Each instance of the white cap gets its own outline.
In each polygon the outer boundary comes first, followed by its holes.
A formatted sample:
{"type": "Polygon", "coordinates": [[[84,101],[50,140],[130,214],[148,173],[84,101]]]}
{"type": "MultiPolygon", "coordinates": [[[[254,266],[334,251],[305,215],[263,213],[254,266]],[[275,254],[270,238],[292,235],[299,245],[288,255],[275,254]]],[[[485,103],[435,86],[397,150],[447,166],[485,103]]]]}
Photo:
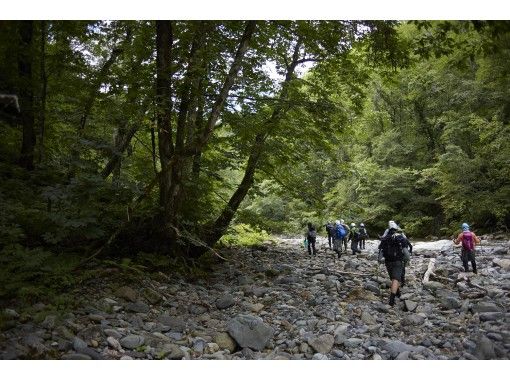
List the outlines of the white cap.
{"type": "Polygon", "coordinates": [[[338,220],[336,220],[335,223],[336,225],[340,225],[342,223],[338,220]]]}
{"type": "Polygon", "coordinates": [[[342,220],[341,218],[340,223],[342,223],[343,225],[344,221],[343,218],[342,220]]]}
{"type": "Polygon", "coordinates": [[[351,227],[355,227],[357,225],[355,223],[351,223],[351,227]]]}
{"type": "Polygon", "coordinates": [[[390,220],[388,224],[388,227],[391,229],[398,229],[398,226],[394,221],[390,220]]]}

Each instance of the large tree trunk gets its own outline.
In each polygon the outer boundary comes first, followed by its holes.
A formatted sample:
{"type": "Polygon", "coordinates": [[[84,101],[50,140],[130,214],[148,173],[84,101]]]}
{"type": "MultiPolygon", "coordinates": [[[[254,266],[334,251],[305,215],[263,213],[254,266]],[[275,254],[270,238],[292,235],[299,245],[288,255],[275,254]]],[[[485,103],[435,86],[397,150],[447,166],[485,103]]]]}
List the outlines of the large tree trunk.
{"type": "MultiPolygon", "coordinates": [[[[266,139],[270,136],[271,130],[277,125],[285,110],[282,105],[288,96],[288,84],[293,79],[295,70],[299,62],[299,53],[301,45],[299,39],[295,46],[291,63],[287,66],[287,70],[284,82],[279,97],[279,102],[273,111],[271,117],[266,121],[266,130],[257,134],[254,140],[243,178],[241,182],[218,218],[212,223],[204,228],[204,234],[202,239],[209,247],[214,245],[225,233],[239,207],[253,184],[255,173],[264,150],[264,146],[266,139]]],[[[199,255],[205,252],[206,248],[197,246],[193,253],[199,255]]]]}
{"type": "Polygon", "coordinates": [[[40,55],[41,53],[40,64],[41,95],[40,111],[39,130],[40,139],[39,137],[39,151],[38,162],[41,163],[43,159],[44,155],[44,145],[45,125],[47,89],[47,85],[46,62],[46,44],[47,32],[46,21],[42,20],[41,23],[40,55]]]}
{"type": "Polygon", "coordinates": [[[18,53],[19,90],[21,114],[21,121],[23,129],[23,135],[21,151],[19,162],[20,165],[28,170],[34,170],[34,151],[36,143],[36,134],[34,126],[34,107],[33,84],[32,70],[33,52],[32,48],[33,32],[33,21],[20,21],[19,26],[19,31],[20,43],[18,53]]]}
{"type": "Polygon", "coordinates": [[[170,167],[172,157],[174,150],[172,138],[171,115],[172,104],[171,95],[171,54],[173,41],[172,24],[170,21],[158,20],[156,23],[156,52],[157,50],[156,65],[157,74],[156,83],[156,101],[157,117],[158,139],[159,152],[161,167],[161,171],[159,187],[160,191],[160,204],[165,218],[171,215],[171,203],[168,201],[170,198],[171,174],[170,167]]]}

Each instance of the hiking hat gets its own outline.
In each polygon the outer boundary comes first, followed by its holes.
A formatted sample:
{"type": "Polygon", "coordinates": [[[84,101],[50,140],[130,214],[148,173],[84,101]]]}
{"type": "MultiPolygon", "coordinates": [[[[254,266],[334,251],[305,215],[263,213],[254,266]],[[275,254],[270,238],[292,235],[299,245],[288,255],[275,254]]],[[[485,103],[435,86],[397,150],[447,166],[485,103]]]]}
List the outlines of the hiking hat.
{"type": "Polygon", "coordinates": [[[355,227],[355,223],[351,223],[351,227],[355,227]]]}
{"type": "Polygon", "coordinates": [[[360,227],[364,227],[364,223],[360,223],[360,227]]]}
{"type": "Polygon", "coordinates": [[[391,229],[397,229],[399,228],[397,224],[394,221],[390,220],[388,224],[388,227],[391,229]]]}
{"type": "Polygon", "coordinates": [[[344,219],[341,219],[340,222],[342,224],[345,222],[344,219]]]}
{"type": "Polygon", "coordinates": [[[469,226],[467,223],[463,223],[461,227],[462,227],[463,231],[468,231],[470,227],[469,226]]]}
{"type": "Polygon", "coordinates": [[[335,223],[336,225],[340,225],[341,224],[339,220],[336,220],[335,223]]]}

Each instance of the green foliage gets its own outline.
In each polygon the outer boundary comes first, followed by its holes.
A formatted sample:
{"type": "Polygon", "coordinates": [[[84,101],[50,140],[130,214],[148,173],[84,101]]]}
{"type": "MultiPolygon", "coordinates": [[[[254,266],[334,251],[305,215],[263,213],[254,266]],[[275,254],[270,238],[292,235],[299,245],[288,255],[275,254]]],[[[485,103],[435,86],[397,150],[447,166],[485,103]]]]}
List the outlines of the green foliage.
{"type": "Polygon", "coordinates": [[[264,230],[257,230],[253,228],[246,224],[235,224],[234,226],[230,227],[228,232],[224,235],[220,241],[220,244],[227,246],[253,246],[262,244],[266,242],[271,241],[270,235],[264,230]]]}

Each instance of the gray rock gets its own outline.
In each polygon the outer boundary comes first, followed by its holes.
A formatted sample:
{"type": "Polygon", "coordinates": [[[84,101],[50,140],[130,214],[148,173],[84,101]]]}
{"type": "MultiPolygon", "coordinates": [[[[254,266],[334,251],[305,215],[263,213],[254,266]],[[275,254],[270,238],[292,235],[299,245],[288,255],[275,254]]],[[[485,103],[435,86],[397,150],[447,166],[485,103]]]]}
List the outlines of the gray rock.
{"type": "Polygon", "coordinates": [[[402,325],[407,325],[416,326],[420,325],[424,323],[425,319],[422,315],[416,314],[409,314],[411,315],[406,315],[402,320],[402,325]]]}
{"type": "Polygon", "coordinates": [[[400,353],[399,353],[395,359],[398,360],[408,360],[409,358],[410,351],[409,353],[409,351],[405,351],[400,353]]]}
{"type": "Polygon", "coordinates": [[[221,332],[216,335],[213,340],[219,347],[219,348],[223,350],[226,349],[232,354],[235,350],[237,345],[236,343],[229,334],[225,332],[221,332]]]}
{"type": "Polygon", "coordinates": [[[315,336],[309,338],[307,342],[317,353],[325,354],[331,351],[335,342],[335,337],[334,339],[333,335],[328,334],[324,334],[317,337],[315,336]]]}
{"type": "Polygon", "coordinates": [[[166,358],[174,360],[179,360],[185,357],[185,353],[184,352],[178,345],[174,344],[165,344],[161,350],[157,353],[157,357],[163,359],[161,358],[166,358]]]}
{"type": "Polygon", "coordinates": [[[121,345],[119,341],[115,338],[111,336],[110,336],[108,337],[107,338],[107,342],[109,346],[117,350],[122,352],[123,350],[121,345]]]}
{"type": "Polygon", "coordinates": [[[447,310],[455,310],[460,308],[461,307],[461,303],[457,298],[453,297],[447,297],[445,298],[440,298],[440,303],[443,308],[447,310]]]}
{"type": "Polygon", "coordinates": [[[73,353],[69,354],[66,354],[61,357],[61,359],[66,360],[89,360],[93,359],[89,356],[85,354],[77,353],[73,353]]]}
{"type": "Polygon", "coordinates": [[[510,270],[510,259],[498,259],[496,258],[492,260],[492,263],[497,266],[500,267],[505,270],[508,271],[510,270]]]}
{"type": "Polygon", "coordinates": [[[363,342],[363,339],[357,338],[349,338],[343,342],[344,346],[348,348],[355,348],[361,346],[363,342]]]}
{"type": "Polygon", "coordinates": [[[253,295],[257,297],[263,297],[269,290],[268,288],[260,287],[255,287],[255,285],[252,289],[253,295]]]}
{"type": "Polygon", "coordinates": [[[244,348],[248,347],[259,351],[263,349],[269,342],[274,333],[274,329],[270,326],[264,323],[262,319],[258,317],[247,315],[239,315],[228,322],[227,327],[228,332],[239,345],[244,348]]]}
{"type": "Polygon", "coordinates": [[[3,313],[6,318],[13,319],[17,319],[19,318],[19,314],[13,309],[9,309],[7,308],[6,310],[5,308],[3,313]]]}
{"type": "Polygon", "coordinates": [[[499,321],[504,319],[505,315],[505,313],[501,312],[486,312],[484,313],[480,313],[479,315],[480,321],[484,322],[485,321],[499,321]]]}
{"type": "Polygon", "coordinates": [[[206,343],[204,339],[200,338],[197,338],[193,340],[193,351],[200,353],[203,353],[205,349],[206,345],[206,343]]]}
{"type": "Polygon", "coordinates": [[[226,294],[224,295],[216,301],[216,307],[219,309],[226,309],[234,305],[235,303],[234,297],[230,294],[226,294]]]}
{"type": "Polygon", "coordinates": [[[127,286],[124,286],[119,288],[115,291],[115,295],[128,301],[135,302],[137,301],[138,296],[136,292],[131,288],[127,286]]]}
{"type": "Polygon", "coordinates": [[[361,319],[365,324],[369,325],[373,325],[377,323],[376,319],[367,311],[365,310],[362,312],[361,319]]]}
{"type": "Polygon", "coordinates": [[[158,320],[164,325],[170,327],[171,331],[182,332],[184,331],[186,327],[186,323],[183,319],[176,317],[165,315],[161,315],[158,320]]]}
{"type": "Polygon", "coordinates": [[[41,326],[47,329],[54,329],[56,324],[57,316],[53,315],[48,315],[41,324],[41,326]]]}
{"type": "Polygon", "coordinates": [[[143,294],[145,295],[144,296],[149,303],[153,305],[159,304],[163,299],[162,295],[154,290],[149,288],[145,288],[143,294]]]}
{"type": "Polygon", "coordinates": [[[472,304],[472,309],[473,313],[477,313],[496,312],[502,312],[501,308],[495,304],[490,302],[479,302],[473,305],[472,304]]]}
{"type": "Polygon", "coordinates": [[[136,301],[138,302],[131,303],[127,303],[126,306],[126,310],[131,311],[137,313],[148,313],[150,309],[150,307],[145,303],[141,301],[136,301]]]}
{"type": "Polygon", "coordinates": [[[189,312],[192,314],[198,315],[206,313],[208,310],[205,306],[198,304],[191,304],[188,308],[189,312]]]}
{"type": "Polygon", "coordinates": [[[144,341],[144,337],[137,335],[128,335],[120,340],[120,344],[121,344],[123,348],[129,349],[133,349],[143,345],[144,341]]]}
{"type": "Polygon", "coordinates": [[[418,304],[412,300],[406,299],[404,302],[405,307],[407,311],[412,312],[417,309],[418,304]]]}
{"type": "Polygon", "coordinates": [[[445,285],[439,282],[434,281],[430,281],[428,282],[423,284],[423,287],[426,289],[433,290],[444,289],[445,287],[445,285]]]}
{"type": "Polygon", "coordinates": [[[348,338],[347,336],[341,333],[337,333],[339,334],[335,334],[334,338],[334,342],[335,344],[340,345],[344,343],[348,338]]]}
{"type": "Polygon", "coordinates": [[[329,360],[329,357],[328,359],[327,355],[320,353],[315,353],[312,358],[312,360],[329,360]]]}
{"type": "Polygon", "coordinates": [[[393,340],[395,341],[390,341],[383,345],[383,350],[386,350],[389,354],[391,358],[395,358],[396,357],[401,353],[407,351],[413,351],[414,347],[414,346],[407,344],[397,340],[393,340]]]}
{"type": "Polygon", "coordinates": [[[477,358],[484,360],[495,359],[496,355],[494,345],[492,341],[485,336],[482,336],[477,339],[475,352],[473,353],[475,354],[477,358]]]}
{"type": "Polygon", "coordinates": [[[72,345],[73,343],[73,348],[75,351],[79,351],[83,349],[87,348],[87,343],[83,340],[78,337],[74,337],[73,340],[72,345]]]}
{"type": "Polygon", "coordinates": [[[112,329],[105,329],[103,330],[106,335],[112,337],[116,339],[120,339],[122,336],[122,334],[116,330],[112,329]]]}

